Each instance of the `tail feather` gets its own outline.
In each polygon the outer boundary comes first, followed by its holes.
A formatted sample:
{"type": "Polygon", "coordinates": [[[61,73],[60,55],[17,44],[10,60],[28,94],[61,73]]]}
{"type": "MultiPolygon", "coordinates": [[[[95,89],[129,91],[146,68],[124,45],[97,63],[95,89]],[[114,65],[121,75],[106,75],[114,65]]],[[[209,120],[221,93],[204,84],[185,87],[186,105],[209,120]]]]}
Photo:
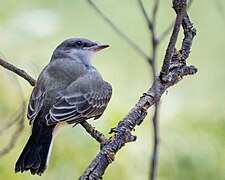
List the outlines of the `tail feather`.
{"type": "Polygon", "coordinates": [[[33,145],[28,154],[24,162],[25,167],[29,169],[29,168],[33,167],[38,166],[38,164],[40,161],[40,151],[42,147],[40,146],[42,145],[40,145],[36,147],[33,145]]]}
{"type": "Polygon", "coordinates": [[[52,138],[53,137],[49,138],[47,142],[45,143],[49,145],[47,146],[43,146],[40,152],[41,155],[42,153],[42,156],[40,158],[40,166],[38,170],[37,174],[41,175],[45,170],[47,167],[48,162],[49,158],[48,157],[50,156],[52,143],[52,138]]]}
{"type": "Polygon", "coordinates": [[[54,127],[41,124],[38,123],[33,125],[32,134],[29,139],[15,165],[15,172],[22,172],[30,170],[31,174],[36,174],[40,175],[46,170],[47,166],[47,159],[50,153],[50,148],[52,141],[52,134],[54,127]]]}

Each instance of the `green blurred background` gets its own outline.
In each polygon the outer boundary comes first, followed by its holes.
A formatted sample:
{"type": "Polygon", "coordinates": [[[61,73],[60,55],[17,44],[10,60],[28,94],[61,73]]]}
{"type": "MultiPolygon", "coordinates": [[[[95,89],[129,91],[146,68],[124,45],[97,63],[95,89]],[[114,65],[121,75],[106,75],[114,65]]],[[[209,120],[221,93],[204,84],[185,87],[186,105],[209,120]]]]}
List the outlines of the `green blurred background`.
{"type": "MultiPolygon", "coordinates": [[[[163,95],[160,105],[160,147],[158,167],[158,180],[209,180],[213,179],[224,180],[225,176],[225,84],[225,39],[224,35],[225,29],[225,0],[219,0],[213,1],[209,0],[201,1],[194,0],[189,12],[191,18],[197,30],[197,34],[188,63],[196,65],[200,71],[195,75],[186,78],[181,82],[168,90],[168,93],[163,95]]],[[[22,1],[0,0],[0,57],[23,69],[36,78],[42,69],[48,62],[55,47],[66,38],[75,37],[84,37],[102,43],[107,43],[111,45],[110,49],[104,50],[96,56],[94,63],[105,79],[111,83],[114,90],[112,99],[107,109],[101,119],[97,121],[91,121],[92,125],[108,136],[109,129],[114,127],[118,122],[135,104],[143,92],[147,91],[152,82],[151,72],[147,63],[108,26],[84,0],[62,1],[56,0],[22,1]]],[[[67,127],[55,140],[49,167],[42,177],[33,176],[29,173],[19,174],[14,174],[14,165],[30,133],[30,127],[26,120],[25,128],[16,145],[10,152],[0,159],[0,179],[16,180],[41,179],[51,180],[56,179],[77,179],[95,156],[99,149],[99,145],[79,125],[75,128],[67,127]]],[[[147,180],[149,175],[150,158],[152,149],[152,125],[151,121],[152,111],[150,109],[149,115],[141,126],[136,128],[137,141],[126,145],[116,156],[115,162],[110,165],[104,175],[104,179],[147,180]]],[[[148,53],[151,54],[151,45],[149,41],[149,32],[136,0],[117,0],[99,1],[94,1],[117,26],[148,53]]],[[[0,126],[6,123],[21,106],[21,95],[13,74],[0,67],[0,126]]],[[[157,31],[158,35],[165,30],[175,17],[170,0],[162,0],[160,4],[157,21],[157,31]]],[[[6,132],[0,136],[1,149],[6,146],[17,126],[13,126],[6,132]]],[[[157,57],[158,71],[160,68],[169,36],[159,46],[157,57]]],[[[26,81],[18,77],[19,82],[23,90],[24,96],[28,99],[32,88],[26,81]]],[[[146,9],[151,14],[152,1],[145,0],[146,9]]],[[[180,33],[179,45],[182,38],[182,33],[180,33]]]]}

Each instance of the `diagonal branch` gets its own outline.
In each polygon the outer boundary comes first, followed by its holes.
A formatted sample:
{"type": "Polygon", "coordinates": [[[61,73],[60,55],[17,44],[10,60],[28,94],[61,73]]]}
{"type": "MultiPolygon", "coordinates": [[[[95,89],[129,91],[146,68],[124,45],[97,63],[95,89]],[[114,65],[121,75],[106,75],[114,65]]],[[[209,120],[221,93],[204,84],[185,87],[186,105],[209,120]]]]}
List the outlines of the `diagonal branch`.
{"type": "Polygon", "coordinates": [[[164,83],[161,81],[159,75],[155,80],[151,88],[141,97],[139,101],[131,111],[118,123],[117,127],[112,129],[110,133],[114,133],[111,141],[108,143],[102,146],[102,148],[80,178],[80,180],[89,180],[87,179],[95,180],[100,179],[104,173],[109,164],[114,160],[115,155],[126,143],[131,142],[136,140],[136,137],[131,134],[131,131],[138,125],[142,123],[147,114],[147,109],[151,107],[155,102],[154,98],[157,93],[160,99],[165,90],[177,83],[185,76],[195,74],[198,70],[193,66],[183,66],[178,68],[177,68],[170,71],[172,77],[170,82],[164,83]],[[157,87],[156,89],[155,91],[155,87],[157,87]]]}
{"type": "MultiPolygon", "coordinates": [[[[17,126],[15,131],[14,131],[12,136],[10,140],[9,138],[8,144],[9,145],[7,145],[1,149],[0,154],[0,158],[12,150],[16,144],[17,140],[21,134],[24,128],[24,123],[25,119],[26,107],[25,109],[26,103],[22,89],[16,76],[12,76],[15,78],[14,84],[17,89],[18,94],[19,92],[19,97],[21,98],[22,102],[21,108],[19,110],[10,121],[9,119],[5,124],[1,126],[0,131],[0,135],[4,133],[6,131],[12,126],[15,124],[17,126]]],[[[11,64],[10,67],[13,67],[11,64]]],[[[17,70],[18,72],[18,69],[17,70]]]]}
{"type": "MultiPolygon", "coordinates": [[[[158,39],[159,42],[162,42],[171,31],[174,25],[174,22],[171,22],[169,26],[162,32],[158,39]]],[[[193,2],[193,0],[189,0],[188,3],[187,8],[188,10],[191,6],[193,2]]]]}
{"type": "Polygon", "coordinates": [[[34,86],[36,81],[36,80],[27,74],[24,70],[20,69],[13,65],[0,58],[0,65],[9,70],[15,73],[29,82],[31,86],[34,86]]]}
{"type": "Polygon", "coordinates": [[[155,0],[153,8],[153,12],[152,10],[153,14],[152,12],[152,18],[153,24],[155,24],[157,12],[158,12],[159,2],[159,0],[155,0]]]}
{"type": "Polygon", "coordinates": [[[91,6],[101,17],[116,33],[117,34],[129,45],[140,55],[149,62],[149,58],[143,50],[124,33],[105,15],[91,0],[87,0],[88,4],[91,5],[91,6]]]}
{"type": "Polygon", "coordinates": [[[144,16],[150,30],[151,28],[151,31],[153,27],[153,23],[148,16],[143,4],[141,0],[138,0],[139,5],[143,14],[143,16],[144,16]]]}

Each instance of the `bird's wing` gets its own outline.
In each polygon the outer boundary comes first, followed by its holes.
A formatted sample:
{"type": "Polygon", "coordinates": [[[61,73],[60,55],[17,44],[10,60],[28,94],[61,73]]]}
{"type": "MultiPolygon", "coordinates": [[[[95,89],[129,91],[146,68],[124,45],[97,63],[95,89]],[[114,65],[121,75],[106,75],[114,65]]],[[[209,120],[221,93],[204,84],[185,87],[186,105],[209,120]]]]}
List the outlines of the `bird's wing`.
{"type": "Polygon", "coordinates": [[[45,93],[44,85],[44,81],[40,81],[36,83],[39,83],[37,84],[36,84],[31,95],[29,102],[27,116],[30,121],[30,124],[32,124],[42,107],[43,105],[45,93]]]}
{"type": "Polygon", "coordinates": [[[89,85],[90,89],[90,90],[85,92],[77,86],[80,86],[79,82],[74,84],[72,89],[76,89],[76,93],[67,95],[65,95],[50,109],[49,113],[46,117],[47,124],[50,125],[56,124],[56,123],[65,121],[70,124],[74,123],[78,123],[88,119],[90,118],[94,118],[96,119],[100,117],[104,111],[111,97],[112,93],[112,88],[110,84],[104,81],[102,81],[101,86],[93,88],[91,84],[92,83],[86,82],[86,85],[89,85]]]}

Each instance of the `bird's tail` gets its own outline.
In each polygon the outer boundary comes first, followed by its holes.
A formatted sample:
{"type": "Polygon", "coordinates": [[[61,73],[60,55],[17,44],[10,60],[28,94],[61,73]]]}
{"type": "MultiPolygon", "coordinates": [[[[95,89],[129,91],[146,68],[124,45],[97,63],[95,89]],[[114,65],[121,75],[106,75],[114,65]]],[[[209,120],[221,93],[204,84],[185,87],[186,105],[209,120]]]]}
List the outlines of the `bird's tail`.
{"type": "Polygon", "coordinates": [[[30,170],[31,174],[35,175],[36,174],[40,175],[46,170],[48,161],[50,157],[51,150],[52,144],[52,139],[53,139],[52,135],[54,127],[55,126],[48,126],[44,124],[39,124],[39,122],[34,123],[32,130],[32,133],[28,141],[23,150],[16,163],[15,168],[15,172],[22,172],[30,170]]]}

